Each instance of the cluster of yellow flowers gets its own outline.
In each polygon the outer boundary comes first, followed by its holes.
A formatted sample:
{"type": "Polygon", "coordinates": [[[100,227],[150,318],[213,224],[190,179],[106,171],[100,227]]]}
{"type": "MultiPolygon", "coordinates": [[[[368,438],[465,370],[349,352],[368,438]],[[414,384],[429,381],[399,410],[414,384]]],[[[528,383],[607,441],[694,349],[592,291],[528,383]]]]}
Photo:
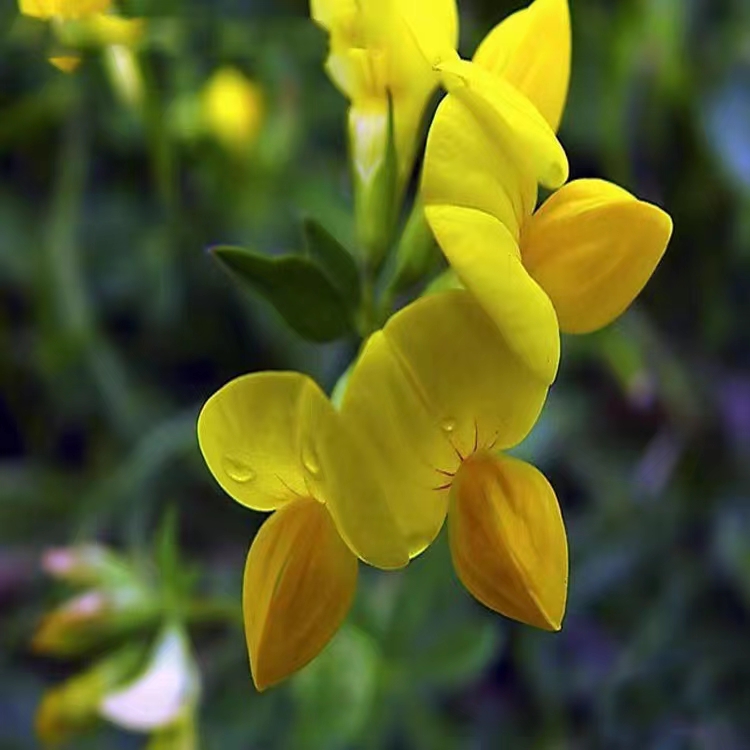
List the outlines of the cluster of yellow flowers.
{"type": "Polygon", "coordinates": [[[279,682],[315,657],[341,626],[355,594],[359,560],[382,569],[400,569],[433,542],[447,517],[450,548],[457,576],[479,601],[501,614],[540,628],[558,631],[564,617],[568,578],[568,551],[564,524],[553,488],[534,466],[502,453],[520,443],[536,423],[560,363],[560,331],[583,334],[608,324],[624,310],[644,286],[664,252],[673,228],[667,213],[602,180],[568,180],[568,160],[555,134],[562,116],[569,81],[571,40],[568,0],[538,0],[496,26],[468,62],[456,54],[457,14],[454,0],[311,0],[311,17],[330,34],[329,75],[350,101],[349,132],[359,198],[367,203],[391,137],[397,160],[396,194],[402,191],[413,169],[423,114],[430,96],[441,85],[447,91],[429,127],[420,191],[426,219],[462,287],[423,296],[399,311],[367,339],[349,375],[338,409],[306,375],[286,372],[257,373],[235,379],[209,398],[199,418],[198,435],[205,461],[221,487],[238,502],[258,511],[274,511],[252,542],[245,568],[243,606],[252,673],[259,690],[279,682]],[[539,184],[556,191],[537,208],[539,184]]]}

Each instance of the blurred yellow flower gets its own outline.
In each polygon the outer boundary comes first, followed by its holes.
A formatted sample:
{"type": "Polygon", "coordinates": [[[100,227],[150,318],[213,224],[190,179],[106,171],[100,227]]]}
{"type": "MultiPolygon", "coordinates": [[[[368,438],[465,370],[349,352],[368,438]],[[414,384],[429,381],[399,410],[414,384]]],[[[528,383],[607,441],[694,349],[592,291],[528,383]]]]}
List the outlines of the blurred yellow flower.
{"type": "Polygon", "coordinates": [[[448,515],[451,554],[457,574],[469,591],[486,606],[507,616],[541,628],[556,630],[561,627],[567,595],[568,557],[565,529],[555,495],[545,477],[533,466],[498,452],[518,445],[535,424],[547,394],[547,383],[530,371],[506,344],[498,328],[466,290],[453,290],[425,296],[394,315],[383,329],[370,337],[350,377],[342,402],[342,418],[368,439],[371,459],[401,536],[407,541],[411,557],[420,554],[435,538],[448,515]]]}
{"type": "Polygon", "coordinates": [[[146,23],[143,19],[135,18],[124,18],[110,14],[94,14],[78,24],[86,41],[99,46],[118,45],[129,47],[136,46],[141,40],[146,30],[146,23]]]}
{"type": "MultiPolygon", "coordinates": [[[[673,227],[669,216],[655,206],[639,201],[622,189],[600,180],[581,180],[570,183],[553,195],[535,214],[538,170],[528,166],[529,154],[540,152],[516,147],[463,96],[447,96],[438,109],[428,136],[422,185],[426,216],[437,240],[457,275],[501,329],[508,343],[548,384],[554,380],[560,358],[559,330],[575,333],[589,332],[609,323],[628,306],[646,283],[666,248],[673,227]]],[[[533,104],[550,129],[557,129],[566,99],[570,64],[570,24],[567,0],[536,0],[530,7],[511,16],[492,31],[476,52],[474,70],[482,70],[482,78],[508,81],[533,104]]]]}
{"type": "Polygon", "coordinates": [[[228,149],[238,152],[248,151],[255,143],[262,128],[265,116],[265,105],[263,93],[260,87],[235,68],[225,67],[215,72],[206,85],[201,96],[201,108],[206,130],[228,149]]]}
{"type": "Polygon", "coordinates": [[[243,586],[243,606],[246,635],[254,682],[261,691],[301,668],[318,654],[343,622],[354,596],[358,571],[357,557],[383,568],[398,568],[408,563],[408,554],[358,434],[347,425],[315,383],[299,373],[258,373],[235,379],[214,394],[203,407],[197,424],[200,449],[213,476],[226,492],[241,504],[259,511],[275,511],[259,530],[248,553],[243,586]]]}
{"type": "Polygon", "coordinates": [[[82,18],[107,11],[111,5],[111,0],[19,0],[19,9],[22,14],[43,19],[58,19],[62,20],[82,18]]]}
{"type": "Polygon", "coordinates": [[[79,66],[82,59],[79,54],[67,54],[61,55],[50,56],[48,59],[53,66],[65,73],[73,73],[79,66]]]}

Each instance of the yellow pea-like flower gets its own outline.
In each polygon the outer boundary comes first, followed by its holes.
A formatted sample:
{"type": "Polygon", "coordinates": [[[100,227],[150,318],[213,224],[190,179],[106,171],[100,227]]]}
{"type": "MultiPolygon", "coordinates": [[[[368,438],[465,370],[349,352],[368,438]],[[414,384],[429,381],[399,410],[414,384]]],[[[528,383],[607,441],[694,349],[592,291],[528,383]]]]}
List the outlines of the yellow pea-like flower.
{"type": "Polygon", "coordinates": [[[342,416],[368,437],[373,463],[402,537],[408,542],[410,556],[417,556],[435,539],[447,515],[450,547],[456,572],[468,590],[487,607],[523,622],[554,631],[560,628],[565,609],[568,574],[568,555],[565,528],[553,489],[539,471],[527,463],[504,455],[500,451],[516,446],[534,426],[546,398],[547,382],[531,371],[509,347],[499,329],[467,290],[452,290],[423,297],[393,316],[382,330],[370,337],[349,379],[342,405],[342,416]]]}
{"type": "Polygon", "coordinates": [[[61,20],[80,19],[107,11],[111,5],[111,0],[19,0],[19,9],[22,14],[43,19],[49,19],[56,18],[61,20]]]}
{"type": "Polygon", "coordinates": [[[407,564],[409,556],[360,434],[343,419],[315,383],[300,373],[257,373],[235,379],[209,398],[198,420],[198,440],[208,467],[222,488],[241,504],[260,511],[276,511],[262,526],[251,546],[246,563],[243,590],[243,612],[252,673],[257,688],[263,690],[299,669],[317,655],[339,628],[349,610],[356,586],[358,558],[382,568],[397,568],[407,564]]]}
{"type": "Polygon", "coordinates": [[[50,64],[62,72],[67,73],[73,73],[79,66],[82,59],[79,54],[66,54],[62,55],[53,55],[48,58],[50,64]]]}
{"type": "MultiPolygon", "coordinates": [[[[535,212],[540,163],[530,164],[542,151],[530,147],[519,150],[464,97],[448,96],[441,104],[432,123],[426,149],[422,188],[426,217],[442,249],[462,283],[468,288],[499,327],[511,348],[549,384],[555,379],[560,357],[559,332],[582,333],[598,329],[622,313],[646,284],[665,250],[672,232],[671,218],[661,210],[602,180],[577,180],[562,187],[535,212]]],[[[536,0],[532,5],[505,20],[489,34],[476,53],[473,64],[484,71],[483,75],[505,81],[535,107],[550,129],[557,129],[566,99],[570,65],[570,25],[567,0],[536,0]]]]}
{"type": "Polygon", "coordinates": [[[265,103],[262,89],[238,70],[231,67],[225,67],[216,71],[208,81],[201,95],[201,108],[206,129],[221,143],[230,150],[237,152],[246,151],[254,145],[262,127],[265,115],[265,103]]]}
{"type": "Polygon", "coordinates": [[[394,135],[400,176],[404,180],[411,170],[422,117],[428,100],[438,86],[439,78],[422,52],[420,45],[454,50],[458,40],[458,20],[455,0],[311,0],[310,9],[312,19],[329,33],[330,46],[326,67],[329,76],[350,102],[349,131],[356,169],[366,173],[372,170],[383,156],[386,145],[389,96],[393,105],[394,135]],[[425,21],[417,25],[417,39],[413,34],[403,15],[406,9],[425,21]]]}

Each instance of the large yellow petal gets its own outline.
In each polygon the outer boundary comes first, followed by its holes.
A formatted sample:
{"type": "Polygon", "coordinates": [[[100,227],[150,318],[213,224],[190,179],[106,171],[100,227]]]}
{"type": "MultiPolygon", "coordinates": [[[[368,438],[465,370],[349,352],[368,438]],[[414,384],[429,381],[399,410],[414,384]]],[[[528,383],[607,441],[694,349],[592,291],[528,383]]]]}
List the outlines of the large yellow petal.
{"type": "Polygon", "coordinates": [[[485,453],[475,455],[464,463],[456,476],[451,493],[449,516],[449,539],[455,570],[466,588],[482,603],[501,614],[537,627],[550,630],[560,630],[565,609],[568,577],[568,552],[564,525],[554,491],[541,473],[528,463],[513,458],[485,453]]]}
{"type": "Polygon", "coordinates": [[[653,205],[640,201],[623,189],[602,180],[579,180],[570,183],[550,197],[528,223],[522,232],[522,254],[524,265],[553,301],[563,332],[586,333],[606,325],[622,313],[644,287],[664,253],[672,232],[672,221],[665,212],[653,205]]]}
{"type": "Polygon", "coordinates": [[[567,96],[570,74],[571,48],[571,33],[568,0],[536,0],[529,7],[510,16],[494,28],[483,41],[474,56],[474,62],[495,74],[504,78],[531,101],[554,131],[558,129],[567,96]]]}
{"type": "Polygon", "coordinates": [[[425,205],[448,205],[474,208],[494,216],[518,238],[523,222],[533,213],[537,200],[537,181],[525,178],[512,151],[500,148],[486,129],[481,126],[468,108],[457,97],[447,96],[439,105],[429,131],[423,167],[421,191],[425,205]]]}
{"type": "Polygon", "coordinates": [[[321,420],[309,434],[314,436],[303,450],[303,462],[306,473],[306,484],[316,497],[323,498],[340,534],[352,551],[366,563],[382,569],[395,569],[405,566],[409,560],[408,548],[388,499],[379,466],[374,462],[364,436],[331,407],[331,419],[321,420]]]}
{"type": "Polygon", "coordinates": [[[313,496],[326,504],[347,544],[365,561],[382,568],[398,568],[408,563],[408,555],[381,487],[364,448],[324,394],[311,379],[298,373],[266,372],[244,376],[233,380],[210,398],[201,412],[198,422],[199,443],[208,467],[222,488],[240,503],[258,510],[272,510],[296,498],[313,496]]]}
{"type": "Polygon", "coordinates": [[[342,405],[342,416],[369,439],[373,457],[394,516],[414,556],[424,550],[436,536],[445,518],[448,485],[461,460],[478,447],[492,445],[506,447],[520,443],[536,421],[547,393],[546,383],[534,376],[508,348],[495,325],[465,290],[453,290],[421,298],[393,316],[382,331],[375,333],[369,340],[350,377],[342,405]]]}
{"type": "Polygon", "coordinates": [[[550,188],[556,188],[564,184],[568,176],[568,164],[566,155],[549,124],[530,101],[504,78],[497,77],[479,65],[461,60],[456,56],[442,61],[436,65],[446,89],[465,104],[499,147],[517,155],[523,166],[524,171],[540,183],[550,188]]]}
{"type": "Polygon", "coordinates": [[[498,327],[508,344],[539,377],[549,384],[554,380],[559,362],[560,346],[557,319],[550,299],[524,268],[516,242],[509,230],[494,217],[475,209],[444,205],[425,207],[427,219],[439,244],[462,283],[474,296],[498,327]]]}
{"type": "Polygon", "coordinates": [[[238,502],[258,510],[272,510],[297,496],[308,494],[305,482],[305,472],[302,460],[303,440],[311,436],[302,434],[302,426],[322,422],[331,408],[322,392],[311,380],[297,373],[283,372],[268,372],[243,376],[231,381],[212,396],[203,407],[198,420],[198,437],[201,450],[209,468],[221,487],[238,502]]]}
{"type": "Polygon", "coordinates": [[[347,615],[355,592],[358,569],[357,560],[341,539],[325,506],[311,498],[302,498],[282,507],[264,523],[252,544],[247,558],[243,587],[243,607],[246,635],[253,678],[257,689],[263,690],[299,670],[319,653],[333,636],[347,615]]]}
{"type": "MultiPolygon", "coordinates": [[[[418,49],[430,66],[439,61],[454,54],[458,43],[458,14],[455,0],[385,0],[390,3],[403,19],[415,41],[418,49]]],[[[380,7],[382,13],[383,0],[368,0],[376,13],[380,7]]]]}

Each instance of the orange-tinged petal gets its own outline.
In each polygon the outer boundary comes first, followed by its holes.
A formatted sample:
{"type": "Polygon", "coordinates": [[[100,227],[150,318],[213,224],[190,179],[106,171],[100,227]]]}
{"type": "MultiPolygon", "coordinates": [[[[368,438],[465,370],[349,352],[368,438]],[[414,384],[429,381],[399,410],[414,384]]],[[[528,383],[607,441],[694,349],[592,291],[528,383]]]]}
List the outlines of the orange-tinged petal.
{"type": "Polygon", "coordinates": [[[504,78],[531,101],[555,132],[559,126],[567,96],[570,75],[571,45],[570,15],[567,0],[536,0],[529,7],[512,15],[496,26],[484,39],[473,58],[475,63],[504,78]]]}
{"type": "Polygon", "coordinates": [[[523,261],[529,272],[549,296],[556,309],[561,329],[569,333],[586,333],[603,327],[621,314],[644,287],[664,253],[672,232],[672,221],[666,213],[657,207],[638,200],[625,190],[602,180],[588,179],[571,182],[551,196],[524,227],[521,240],[523,261]]]}
{"type": "Polygon", "coordinates": [[[478,600],[495,611],[530,625],[549,630],[560,630],[566,603],[568,575],[568,554],[565,530],[555,493],[541,472],[529,464],[511,457],[477,453],[462,464],[453,483],[449,513],[449,539],[455,569],[461,581],[478,600]]]}
{"type": "Polygon", "coordinates": [[[498,327],[508,344],[530,368],[549,384],[555,379],[560,353],[559,331],[555,311],[549,298],[523,266],[518,246],[510,231],[493,216],[471,208],[441,205],[425,207],[426,216],[439,244],[460,280],[473,295],[498,327]]]}
{"type": "Polygon", "coordinates": [[[349,611],[356,588],[358,565],[356,558],[341,539],[325,506],[311,498],[302,498],[282,507],[264,523],[253,542],[247,558],[243,588],[243,606],[246,635],[253,679],[257,688],[263,690],[291,675],[317,656],[339,628],[349,611]]]}
{"type": "Polygon", "coordinates": [[[524,171],[540,183],[550,188],[557,188],[568,179],[568,163],[566,155],[553,130],[531,101],[505,79],[494,75],[477,64],[461,60],[457,57],[441,61],[435,68],[440,72],[443,83],[450,94],[459,98],[500,147],[518,155],[524,166],[524,171]]]}
{"type": "Polygon", "coordinates": [[[408,543],[411,556],[418,554],[436,537],[446,514],[447,486],[461,459],[479,446],[510,447],[521,441],[536,421],[547,394],[546,383],[532,374],[508,347],[498,329],[466,290],[453,290],[423,297],[393,316],[383,330],[372,335],[351,374],[343,400],[342,416],[367,437],[376,469],[397,523],[408,543]]]}

